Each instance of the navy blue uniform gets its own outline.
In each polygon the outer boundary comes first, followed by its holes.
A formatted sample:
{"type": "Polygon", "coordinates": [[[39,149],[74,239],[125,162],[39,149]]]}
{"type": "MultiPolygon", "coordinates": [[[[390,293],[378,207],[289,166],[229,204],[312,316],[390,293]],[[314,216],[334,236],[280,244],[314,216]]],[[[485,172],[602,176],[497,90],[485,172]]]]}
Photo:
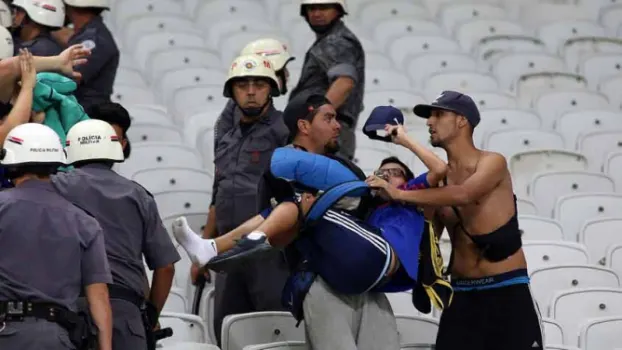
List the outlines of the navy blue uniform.
{"type": "Polygon", "coordinates": [[[14,44],[14,52],[16,56],[19,52],[19,50],[23,48],[27,49],[35,56],[55,56],[60,54],[63,50],[60,44],[48,33],[44,32],[39,35],[32,40],[27,41],[23,41],[18,38],[13,38],[14,44]]]}
{"type": "Polygon", "coordinates": [[[82,75],[81,81],[75,96],[86,110],[89,106],[103,102],[109,102],[113,89],[113,85],[119,63],[119,59],[120,53],[111,33],[105,25],[102,18],[98,16],[93,19],[83,28],[72,36],[69,40],[69,45],[81,44],[86,48],[91,50],[91,55],[86,64],[75,67],[82,75]]]}

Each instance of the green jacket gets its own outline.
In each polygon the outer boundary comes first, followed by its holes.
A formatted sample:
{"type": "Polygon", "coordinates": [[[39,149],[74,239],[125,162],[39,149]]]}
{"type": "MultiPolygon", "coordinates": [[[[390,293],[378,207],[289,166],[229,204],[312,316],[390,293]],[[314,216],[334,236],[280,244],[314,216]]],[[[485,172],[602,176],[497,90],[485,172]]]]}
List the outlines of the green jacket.
{"type": "Polygon", "coordinates": [[[33,92],[33,111],[38,112],[45,111],[45,120],[43,124],[48,126],[54,130],[59,136],[63,145],[65,144],[67,133],[72,126],[81,121],[90,119],[72,93],[76,90],[77,84],[71,79],[56,73],[37,73],[37,83],[33,92]]]}

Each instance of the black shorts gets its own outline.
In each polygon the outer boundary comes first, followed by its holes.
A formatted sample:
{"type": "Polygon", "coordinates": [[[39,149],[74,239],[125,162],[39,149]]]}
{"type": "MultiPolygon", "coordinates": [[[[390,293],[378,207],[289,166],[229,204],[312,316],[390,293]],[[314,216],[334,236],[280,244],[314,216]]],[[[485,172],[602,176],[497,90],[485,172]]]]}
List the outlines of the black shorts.
{"type": "Polygon", "coordinates": [[[530,291],[529,284],[524,283],[479,290],[455,291],[451,305],[442,312],[436,343],[436,350],[454,350],[458,349],[473,350],[543,350],[543,334],[540,313],[530,291]]]}

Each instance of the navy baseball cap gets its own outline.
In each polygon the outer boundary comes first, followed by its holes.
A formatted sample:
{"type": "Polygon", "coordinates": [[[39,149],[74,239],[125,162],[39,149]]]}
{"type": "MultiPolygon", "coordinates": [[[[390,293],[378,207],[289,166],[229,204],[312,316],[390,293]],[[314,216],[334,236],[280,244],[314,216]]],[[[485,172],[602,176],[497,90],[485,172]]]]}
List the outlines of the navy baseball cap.
{"type": "Polygon", "coordinates": [[[443,110],[450,111],[465,117],[474,129],[479,124],[480,120],[480,114],[476,104],[470,96],[454,91],[444,91],[430,104],[419,104],[414,107],[413,112],[418,116],[424,118],[429,118],[433,110],[443,110]]]}
{"type": "Polygon", "coordinates": [[[283,112],[283,120],[289,131],[289,139],[290,143],[294,139],[298,132],[298,128],[297,124],[299,120],[308,118],[316,113],[318,108],[324,105],[332,103],[323,95],[317,94],[313,94],[305,97],[298,97],[291,100],[287,105],[283,112]]]}
{"type": "Polygon", "coordinates": [[[391,135],[383,136],[378,135],[376,131],[379,130],[384,130],[386,124],[396,125],[400,124],[404,124],[404,117],[402,112],[397,108],[390,106],[377,106],[372,111],[363,128],[363,133],[371,139],[380,140],[390,142],[391,140],[391,135]]]}

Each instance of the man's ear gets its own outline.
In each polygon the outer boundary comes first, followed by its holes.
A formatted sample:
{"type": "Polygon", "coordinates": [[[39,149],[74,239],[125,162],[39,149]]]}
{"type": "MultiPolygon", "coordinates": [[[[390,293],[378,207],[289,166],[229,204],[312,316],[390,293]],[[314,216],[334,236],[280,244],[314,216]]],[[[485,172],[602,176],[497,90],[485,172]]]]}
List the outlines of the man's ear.
{"type": "Polygon", "coordinates": [[[310,122],[306,120],[302,119],[299,119],[297,122],[298,131],[306,135],[309,134],[310,126],[310,122]]]}

